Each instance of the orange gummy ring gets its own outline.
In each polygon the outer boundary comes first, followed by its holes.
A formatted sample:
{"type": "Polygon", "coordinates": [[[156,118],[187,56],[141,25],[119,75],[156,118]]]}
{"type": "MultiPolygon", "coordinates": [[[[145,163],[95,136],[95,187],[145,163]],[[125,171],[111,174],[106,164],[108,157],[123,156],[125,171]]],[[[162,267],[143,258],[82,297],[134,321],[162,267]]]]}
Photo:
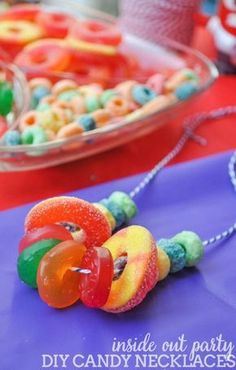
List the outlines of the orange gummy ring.
{"type": "Polygon", "coordinates": [[[90,203],[75,197],[54,197],[41,202],[32,208],[26,217],[25,224],[25,231],[27,232],[33,229],[45,226],[50,224],[64,222],[69,222],[74,224],[84,231],[85,235],[85,239],[84,243],[86,247],[90,247],[95,246],[100,247],[111,235],[111,228],[106,218],[95,206],[90,203]]]}
{"type": "Polygon", "coordinates": [[[50,306],[56,308],[64,308],[72,305],[79,299],[80,295],[79,288],[80,274],[76,272],[71,271],[71,268],[80,266],[81,262],[86,250],[85,246],[75,241],[66,241],[59,244],[44,255],[40,263],[37,273],[37,285],[39,294],[42,300],[50,306]]]}
{"type": "Polygon", "coordinates": [[[20,67],[36,71],[39,73],[48,72],[60,72],[66,70],[70,62],[70,52],[61,45],[50,43],[37,43],[37,45],[31,47],[23,50],[15,59],[15,63],[20,67]]]}

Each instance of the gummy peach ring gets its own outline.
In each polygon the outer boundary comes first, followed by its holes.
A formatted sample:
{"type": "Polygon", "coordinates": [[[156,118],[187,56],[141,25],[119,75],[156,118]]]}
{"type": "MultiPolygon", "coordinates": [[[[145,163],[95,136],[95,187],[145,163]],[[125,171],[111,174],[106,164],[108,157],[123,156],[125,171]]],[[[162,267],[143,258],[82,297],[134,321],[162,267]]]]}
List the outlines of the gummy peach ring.
{"type": "Polygon", "coordinates": [[[38,39],[42,37],[42,32],[40,28],[36,25],[30,22],[26,21],[17,21],[17,22],[8,20],[10,21],[1,21],[0,34],[0,39],[6,41],[13,41],[22,45],[24,45],[28,43],[38,39]]]}
{"type": "Polygon", "coordinates": [[[127,256],[127,262],[122,273],[118,279],[113,280],[110,293],[107,302],[102,308],[103,310],[115,313],[124,312],[131,309],[140,303],[144,299],[146,295],[154,286],[158,280],[157,257],[157,250],[155,242],[149,231],[143,227],[134,225],[126,228],[118,232],[103,244],[104,247],[110,250],[115,265],[118,258],[123,256],[127,256]]]}
{"type": "Polygon", "coordinates": [[[36,228],[42,227],[46,225],[54,223],[67,222],[75,224],[81,229],[82,229],[85,235],[85,239],[84,243],[86,247],[97,246],[101,246],[111,235],[111,228],[103,213],[93,205],[79,198],[62,196],[63,197],[58,197],[50,198],[37,204],[37,205],[32,208],[26,217],[25,224],[25,230],[26,232],[36,228]]]}

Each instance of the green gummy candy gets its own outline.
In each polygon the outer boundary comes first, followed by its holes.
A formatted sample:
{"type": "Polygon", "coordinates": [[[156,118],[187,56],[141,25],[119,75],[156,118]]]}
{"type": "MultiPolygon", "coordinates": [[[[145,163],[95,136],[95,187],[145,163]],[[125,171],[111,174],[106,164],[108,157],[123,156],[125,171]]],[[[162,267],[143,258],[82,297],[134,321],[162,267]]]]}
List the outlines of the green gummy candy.
{"type": "Polygon", "coordinates": [[[1,82],[0,85],[0,115],[5,116],[12,111],[12,110],[14,99],[13,91],[9,84],[4,82],[1,82]]]}
{"type": "Polygon", "coordinates": [[[61,243],[61,240],[55,239],[45,239],[47,240],[42,240],[35,243],[28,247],[18,256],[17,267],[19,276],[22,281],[28,285],[33,288],[37,288],[37,271],[41,260],[46,253],[58,244],[61,243]]]}

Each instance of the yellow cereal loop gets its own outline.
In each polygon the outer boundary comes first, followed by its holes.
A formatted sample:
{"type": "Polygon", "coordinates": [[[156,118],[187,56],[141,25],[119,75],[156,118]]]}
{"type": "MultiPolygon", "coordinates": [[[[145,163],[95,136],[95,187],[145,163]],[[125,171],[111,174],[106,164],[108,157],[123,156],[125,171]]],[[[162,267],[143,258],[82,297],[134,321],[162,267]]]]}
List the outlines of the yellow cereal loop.
{"type": "Polygon", "coordinates": [[[169,273],[170,269],[170,260],[168,256],[165,252],[165,251],[160,248],[157,245],[157,256],[158,254],[157,261],[157,267],[159,271],[159,277],[158,281],[160,281],[166,278],[169,273]]]}
{"type": "Polygon", "coordinates": [[[101,211],[108,221],[110,225],[112,230],[114,230],[116,226],[116,222],[115,219],[111,213],[106,207],[99,203],[93,203],[93,205],[101,211]]]}

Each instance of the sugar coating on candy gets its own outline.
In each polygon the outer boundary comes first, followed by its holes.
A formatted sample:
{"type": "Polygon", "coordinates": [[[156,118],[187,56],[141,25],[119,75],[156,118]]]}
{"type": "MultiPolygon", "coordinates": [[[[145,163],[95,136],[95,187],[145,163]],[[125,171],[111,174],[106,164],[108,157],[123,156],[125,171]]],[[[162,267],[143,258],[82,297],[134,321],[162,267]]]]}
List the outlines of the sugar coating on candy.
{"type": "Polygon", "coordinates": [[[19,255],[17,263],[18,274],[21,280],[25,283],[33,288],[37,288],[37,273],[40,262],[44,255],[50,250],[54,247],[61,242],[61,240],[55,239],[47,239],[36,242],[27,248],[19,255]]]}
{"type": "Polygon", "coordinates": [[[103,246],[110,250],[114,261],[122,255],[127,255],[127,263],[121,275],[118,280],[113,281],[110,294],[107,303],[104,305],[103,310],[113,313],[120,313],[130,310],[140,303],[141,303],[147,294],[155,285],[158,279],[157,260],[157,249],[152,236],[148,230],[140,226],[135,225],[126,228],[113,235],[103,246]]]}
{"type": "Polygon", "coordinates": [[[104,199],[99,202],[109,210],[115,219],[117,228],[123,225],[126,221],[126,216],[120,205],[113,201],[113,200],[108,199],[104,199]]]}
{"type": "Polygon", "coordinates": [[[86,237],[85,244],[87,247],[92,246],[101,246],[111,235],[111,228],[106,218],[101,211],[91,204],[90,203],[75,197],[54,197],[41,202],[32,208],[26,217],[25,224],[25,229],[26,231],[49,224],[61,222],[71,222],[77,225],[84,230],[86,237]]]}
{"type": "Polygon", "coordinates": [[[97,203],[93,203],[93,205],[99,209],[104,215],[107,219],[110,224],[112,230],[114,230],[116,227],[116,221],[112,214],[103,204],[97,203]]]}
{"type": "Polygon", "coordinates": [[[186,263],[186,254],[184,248],[179,244],[175,241],[171,239],[160,239],[157,244],[162,249],[163,249],[168,256],[170,260],[171,265],[170,270],[171,273],[175,273],[181,270],[185,267],[186,263]]]}
{"type": "Polygon", "coordinates": [[[157,259],[157,267],[159,271],[159,281],[160,281],[166,278],[170,271],[171,264],[168,256],[164,250],[157,245],[158,256],[157,259]]]}
{"type": "Polygon", "coordinates": [[[113,192],[109,198],[112,202],[113,201],[119,205],[125,214],[128,220],[134,217],[137,213],[137,209],[136,205],[129,195],[124,192],[116,191],[117,192],[113,192]]]}
{"type": "Polygon", "coordinates": [[[199,236],[195,233],[191,231],[181,231],[183,232],[179,233],[173,238],[174,242],[180,244],[185,251],[186,255],[186,265],[187,267],[194,266],[199,262],[202,257],[204,253],[204,250],[202,242],[199,236]]]}

